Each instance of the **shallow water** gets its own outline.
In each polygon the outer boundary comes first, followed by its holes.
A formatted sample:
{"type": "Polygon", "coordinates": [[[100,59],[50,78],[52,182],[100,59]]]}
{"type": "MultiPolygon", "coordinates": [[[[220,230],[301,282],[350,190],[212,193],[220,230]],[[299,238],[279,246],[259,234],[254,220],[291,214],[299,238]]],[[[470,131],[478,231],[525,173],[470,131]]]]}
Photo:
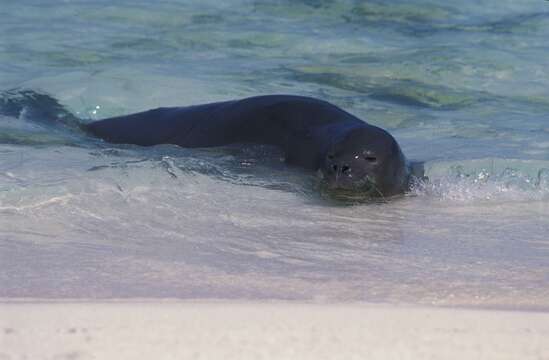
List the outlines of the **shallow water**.
{"type": "Polygon", "coordinates": [[[0,116],[0,231],[0,297],[79,298],[173,297],[177,298],[290,299],[321,301],[353,301],[548,308],[549,290],[549,3],[544,1],[414,1],[379,2],[314,0],[290,1],[138,1],[94,1],[21,1],[0,6],[0,89],[26,88],[49,93],[80,117],[90,120],[162,106],[185,105],[272,93],[287,93],[321,97],[394,134],[409,159],[424,161],[429,182],[419,182],[408,196],[384,202],[348,206],[331,202],[316,192],[313,176],[284,166],[277,153],[265,148],[188,150],[170,146],[147,148],[101,144],[74,133],[26,119],[0,116]]]}

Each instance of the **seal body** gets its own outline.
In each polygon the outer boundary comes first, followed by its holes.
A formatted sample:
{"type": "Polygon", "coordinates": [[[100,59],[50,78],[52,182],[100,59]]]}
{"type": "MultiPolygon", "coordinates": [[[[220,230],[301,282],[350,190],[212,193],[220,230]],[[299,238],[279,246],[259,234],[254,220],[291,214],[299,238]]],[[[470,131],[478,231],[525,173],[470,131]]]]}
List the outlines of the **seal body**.
{"type": "Polygon", "coordinates": [[[149,146],[159,144],[173,144],[188,148],[221,146],[240,143],[268,144],[282,148],[287,163],[314,171],[319,171],[329,188],[350,190],[371,188],[383,196],[405,192],[408,184],[408,174],[406,161],[398,144],[388,132],[365,122],[334,105],[316,98],[286,95],[266,95],[231,101],[184,107],[160,108],[129,115],[105,119],[86,125],[88,132],[109,142],[149,146]]]}

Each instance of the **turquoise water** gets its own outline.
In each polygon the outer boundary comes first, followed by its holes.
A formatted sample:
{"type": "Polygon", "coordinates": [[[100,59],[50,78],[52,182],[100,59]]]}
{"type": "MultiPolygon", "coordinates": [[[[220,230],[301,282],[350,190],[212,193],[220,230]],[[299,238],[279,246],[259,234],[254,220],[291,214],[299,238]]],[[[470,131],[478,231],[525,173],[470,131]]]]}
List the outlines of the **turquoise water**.
{"type": "Polygon", "coordinates": [[[308,95],[328,100],[367,121],[390,130],[410,160],[424,161],[429,181],[418,183],[407,197],[384,203],[343,206],[328,202],[315,192],[311,176],[285,166],[267,149],[190,150],[167,146],[147,148],[101,144],[25,118],[0,117],[0,263],[0,296],[42,298],[123,298],[127,297],[399,302],[422,304],[546,308],[549,304],[549,8],[549,1],[391,1],[312,0],[290,1],[116,1],[4,1],[0,7],[0,91],[17,88],[46,92],[86,121],[163,106],[179,106],[272,93],[308,95]]]}

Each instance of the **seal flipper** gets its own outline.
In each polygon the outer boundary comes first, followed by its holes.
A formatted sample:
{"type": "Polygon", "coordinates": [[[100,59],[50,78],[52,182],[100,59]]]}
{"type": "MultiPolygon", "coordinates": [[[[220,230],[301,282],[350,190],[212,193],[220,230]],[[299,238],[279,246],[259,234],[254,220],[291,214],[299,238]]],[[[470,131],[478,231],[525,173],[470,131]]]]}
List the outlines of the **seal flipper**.
{"type": "Polygon", "coordinates": [[[0,114],[12,117],[23,117],[32,121],[52,126],[61,126],[77,131],[85,130],[85,126],[82,122],[55,99],[49,95],[43,94],[30,90],[21,90],[14,89],[0,93],[0,114]]]}

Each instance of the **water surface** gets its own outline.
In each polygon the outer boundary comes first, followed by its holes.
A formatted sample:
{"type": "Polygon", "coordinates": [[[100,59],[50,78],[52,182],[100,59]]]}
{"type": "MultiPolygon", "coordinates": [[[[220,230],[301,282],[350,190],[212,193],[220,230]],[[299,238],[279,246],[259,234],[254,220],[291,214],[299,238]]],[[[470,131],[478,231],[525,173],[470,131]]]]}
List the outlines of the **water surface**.
{"type": "Polygon", "coordinates": [[[417,184],[408,196],[387,202],[346,206],[327,201],[315,191],[313,176],[285,166],[270,148],[189,150],[170,146],[147,148],[102,144],[67,131],[25,118],[0,117],[0,263],[0,296],[6,298],[134,298],[282,299],[324,301],[352,301],[548,308],[549,302],[549,159],[549,3],[542,1],[392,1],[311,0],[293,1],[116,1],[24,1],[2,3],[0,10],[0,90],[30,89],[49,93],[86,121],[163,106],[187,105],[263,94],[284,93],[312,96],[331,101],[368,122],[388,129],[398,140],[408,158],[425,162],[429,182],[417,184]]]}

